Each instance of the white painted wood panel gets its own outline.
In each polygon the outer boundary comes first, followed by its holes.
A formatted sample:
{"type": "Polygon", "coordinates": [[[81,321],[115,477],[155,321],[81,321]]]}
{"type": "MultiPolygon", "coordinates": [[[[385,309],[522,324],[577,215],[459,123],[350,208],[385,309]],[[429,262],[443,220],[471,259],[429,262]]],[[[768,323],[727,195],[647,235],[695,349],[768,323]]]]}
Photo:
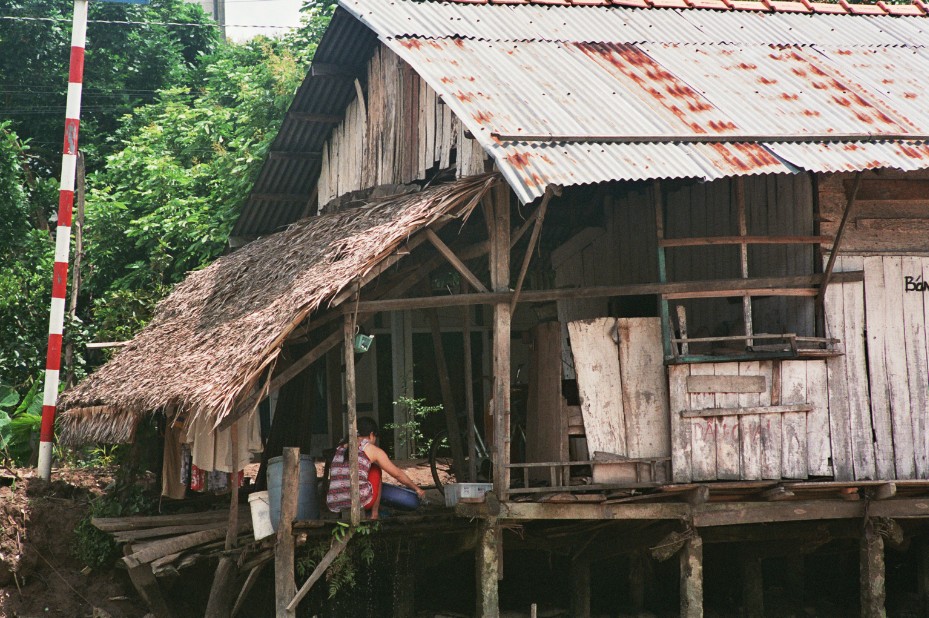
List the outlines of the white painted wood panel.
{"type": "Polygon", "coordinates": [[[871,415],[874,430],[876,473],[878,479],[888,479],[895,478],[895,462],[889,388],[887,383],[885,342],[887,335],[887,323],[884,317],[886,310],[885,305],[886,295],[884,281],[883,261],[881,257],[866,257],[864,261],[865,283],[864,287],[867,327],[868,376],[870,385],[871,415]]]}
{"type": "Polygon", "coordinates": [[[691,482],[692,478],[692,448],[691,423],[689,419],[682,418],[681,413],[689,408],[689,398],[686,388],[686,381],[690,373],[690,365],[683,364],[668,366],[669,382],[669,393],[672,457],[672,481],[679,483],[691,482]]]}
{"type": "MultiPolygon", "coordinates": [[[[745,415],[738,418],[739,426],[741,473],[743,480],[761,480],[761,451],[760,428],[761,417],[757,415],[745,415]]],[[[762,392],[754,393],[741,393],[738,397],[738,403],[740,407],[756,407],[761,405],[761,397],[763,392],[767,392],[770,384],[766,382],[766,387],[762,392]]],[[[738,364],[740,376],[756,376],[761,374],[761,367],[759,362],[743,362],[738,364]]]]}
{"type": "MultiPolygon", "coordinates": [[[[722,480],[738,480],[740,476],[741,465],[739,452],[740,446],[739,417],[738,415],[716,417],[716,455],[717,479],[722,480]]],[[[716,406],[723,408],[734,408],[739,406],[739,394],[734,392],[716,392],[716,406]]],[[[716,376],[731,376],[739,367],[739,363],[716,363],[713,368],[716,376]]]]}
{"type": "Polygon", "coordinates": [[[903,306],[903,297],[904,291],[901,258],[896,256],[884,256],[882,260],[884,277],[884,313],[880,316],[883,320],[886,377],[892,422],[895,471],[897,479],[909,479],[915,477],[915,460],[913,426],[910,404],[910,393],[907,367],[905,321],[903,306]]]}
{"type": "Polygon", "coordinates": [[[660,319],[656,318],[621,318],[617,320],[618,343],[628,456],[632,458],[667,457],[671,452],[667,374],[663,363],[660,319]]]}
{"type": "MultiPolygon", "coordinates": [[[[782,414],[782,428],[781,441],[782,462],[781,477],[793,479],[808,478],[807,426],[807,412],[782,414]]],[[[807,361],[794,360],[780,362],[782,404],[792,404],[807,403],[807,361]]]]}
{"type": "Polygon", "coordinates": [[[621,377],[618,351],[614,340],[616,320],[609,318],[569,322],[568,327],[571,339],[581,407],[589,453],[593,456],[597,451],[624,456],[628,454],[626,439],[621,377]]]}
{"type": "MultiPolygon", "coordinates": [[[[692,474],[692,480],[697,481],[715,480],[717,476],[717,464],[716,433],[717,429],[716,418],[696,418],[691,420],[692,474]]],[[[689,393],[690,404],[689,409],[694,410],[708,409],[717,407],[715,393],[689,393]]],[[[691,375],[715,375],[714,364],[694,364],[690,366],[691,375]]]]}
{"type": "Polygon", "coordinates": [[[830,435],[828,381],[828,375],[825,360],[815,361],[805,361],[806,369],[807,403],[813,406],[812,410],[806,414],[807,470],[809,476],[815,476],[824,477],[833,475],[833,468],[831,463],[833,459],[830,435]]]}

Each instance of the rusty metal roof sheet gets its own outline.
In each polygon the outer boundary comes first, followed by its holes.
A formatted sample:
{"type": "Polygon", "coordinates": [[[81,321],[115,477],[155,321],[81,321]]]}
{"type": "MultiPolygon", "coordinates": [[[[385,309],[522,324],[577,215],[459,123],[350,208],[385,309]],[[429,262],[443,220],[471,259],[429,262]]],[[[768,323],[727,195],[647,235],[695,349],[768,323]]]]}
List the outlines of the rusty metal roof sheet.
{"type": "MultiPolygon", "coordinates": [[[[686,177],[712,179],[720,176],[805,170],[828,171],[890,167],[905,169],[928,167],[927,147],[908,139],[875,143],[872,138],[832,144],[823,135],[912,136],[929,134],[928,96],[929,24],[922,0],[910,5],[863,5],[767,0],[764,4],[739,0],[545,0],[514,4],[481,2],[420,2],[412,0],[342,0],[314,61],[352,67],[363,66],[378,38],[396,52],[429,82],[498,164],[523,201],[537,198],[548,184],[582,184],[609,180],[686,177]],[[702,143],[683,137],[741,138],[741,143],[702,143]],[[631,143],[639,136],[651,143],[631,143]]],[[[252,236],[275,230],[305,214],[319,171],[318,153],[331,131],[333,123],[307,119],[340,116],[355,93],[350,81],[310,75],[301,87],[232,235],[252,236]]]]}
{"type": "Polygon", "coordinates": [[[866,143],[875,136],[929,136],[929,108],[921,106],[927,49],[902,47],[845,48],[759,45],[571,43],[551,41],[493,41],[453,38],[431,39],[403,37],[386,41],[432,85],[494,159],[524,201],[539,197],[548,184],[577,184],[626,179],[689,177],[711,179],[728,175],[785,172],[800,169],[824,171],[929,165],[929,161],[903,159],[922,152],[921,147],[866,143]],[[832,139],[859,142],[860,150],[825,143],[832,139]],[[712,143],[724,135],[743,143],[712,143]],[[808,140],[812,144],[783,143],[776,148],[770,144],[808,140]],[[890,67],[899,67],[901,74],[896,80],[890,67]]]}

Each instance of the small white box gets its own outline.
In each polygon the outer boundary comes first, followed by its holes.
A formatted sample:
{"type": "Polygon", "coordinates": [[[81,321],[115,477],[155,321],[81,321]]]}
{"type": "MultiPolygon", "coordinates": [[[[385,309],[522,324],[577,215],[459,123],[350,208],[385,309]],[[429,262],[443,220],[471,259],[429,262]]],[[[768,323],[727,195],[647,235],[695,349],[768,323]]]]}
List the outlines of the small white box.
{"type": "Polygon", "coordinates": [[[492,491],[493,487],[492,483],[453,483],[445,486],[445,503],[447,507],[454,507],[460,500],[469,501],[482,501],[485,494],[492,491]]]}

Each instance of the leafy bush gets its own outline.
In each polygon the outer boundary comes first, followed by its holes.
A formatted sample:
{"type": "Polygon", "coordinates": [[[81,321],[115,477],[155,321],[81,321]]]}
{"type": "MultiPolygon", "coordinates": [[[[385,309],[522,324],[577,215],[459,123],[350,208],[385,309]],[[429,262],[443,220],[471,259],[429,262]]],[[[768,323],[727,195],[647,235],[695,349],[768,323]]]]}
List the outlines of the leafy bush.
{"type": "Polygon", "coordinates": [[[409,413],[408,420],[403,423],[386,423],[383,428],[396,431],[402,444],[408,444],[413,457],[424,457],[428,456],[432,442],[432,438],[426,438],[422,430],[426,418],[443,410],[442,404],[430,406],[425,404],[425,399],[419,398],[400,397],[394,404],[398,406],[407,408],[409,413]]]}
{"type": "MultiPolygon", "coordinates": [[[[374,560],[375,555],[372,534],[379,529],[379,524],[375,522],[370,524],[364,523],[359,525],[348,545],[335,559],[326,570],[329,598],[335,598],[342,590],[355,588],[358,568],[361,564],[370,567],[374,560]]],[[[332,532],[332,539],[328,541],[324,539],[315,544],[308,543],[305,555],[296,561],[296,571],[299,578],[305,581],[310,575],[328,551],[331,545],[342,540],[348,532],[349,525],[339,522],[332,532]]]]}
{"type": "Polygon", "coordinates": [[[39,381],[35,380],[27,393],[20,401],[19,395],[13,387],[0,384],[0,451],[16,465],[23,466],[29,463],[35,446],[41,423],[42,401],[38,391],[39,381]]]}

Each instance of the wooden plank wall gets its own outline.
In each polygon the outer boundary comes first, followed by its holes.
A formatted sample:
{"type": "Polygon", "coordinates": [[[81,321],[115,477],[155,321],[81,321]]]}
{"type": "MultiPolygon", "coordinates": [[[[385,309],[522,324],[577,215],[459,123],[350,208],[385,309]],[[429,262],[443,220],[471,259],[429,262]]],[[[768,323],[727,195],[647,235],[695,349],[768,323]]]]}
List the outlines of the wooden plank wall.
{"type": "Polygon", "coordinates": [[[568,326],[573,345],[582,413],[589,452],[593,456],[598,452],[632,458],[658,458],[671,456],[667,379],[662,357],[660,322],[657,318],[601,318],[570,322],[568,326]]]}
{"type": "Polygon", "coordinates": [[[673,481],[678,482],[725,480],[797,479],[832,475],[826,362],[822,360],[736,362],[674,365],[669,368],[671,438],[675,451],[672,455],[673,481]],[[797,411],[778,409],[793,404],[808,405],[811,410],[797,411]],[[721,409],[741,408],[745,413],[720,415],[721,409]]]}
{"type": "Polygon", "coordinates": [[[465,136],[464,128],[448,107],[411,67],[390,50],[381,45],[370,60],[367,69],[367,91],[362,99],[356,97],[346,109],[344,119],[333,131],[322,151],[322,168],[318,184],[318,203],[324,206],[333,199],[350,192],[383,185],[404,184],[425,179],[428,171],[436,166],[443,169],[455,165],[458,177],[484,173],[485,153],[476,141],[465,136]]]}

